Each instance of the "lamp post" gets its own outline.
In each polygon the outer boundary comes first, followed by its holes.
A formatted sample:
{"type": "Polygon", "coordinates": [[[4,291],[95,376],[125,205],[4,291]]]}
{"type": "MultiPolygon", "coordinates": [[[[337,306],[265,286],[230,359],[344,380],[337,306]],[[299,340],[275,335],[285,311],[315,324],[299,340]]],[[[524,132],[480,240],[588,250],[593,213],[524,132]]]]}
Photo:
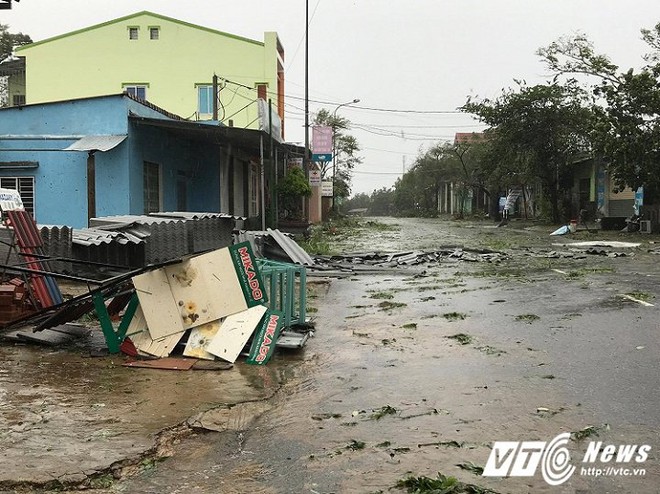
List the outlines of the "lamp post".
{"type": "Polygon", "coordinates": [[[333,171],[332,184],[333,188],[332,193],[332,209],[335,214],[337,210],[336,205],[336,197],[335,193],[336,183],[336,175],[337,157],[335,137],[336,133],[336,124],[337,112],[341,107],[360,102],[360,99],[353,99],[353,100],[339,105],[335,108],[333,112],[332,129],[332,147],[333,171]]]}

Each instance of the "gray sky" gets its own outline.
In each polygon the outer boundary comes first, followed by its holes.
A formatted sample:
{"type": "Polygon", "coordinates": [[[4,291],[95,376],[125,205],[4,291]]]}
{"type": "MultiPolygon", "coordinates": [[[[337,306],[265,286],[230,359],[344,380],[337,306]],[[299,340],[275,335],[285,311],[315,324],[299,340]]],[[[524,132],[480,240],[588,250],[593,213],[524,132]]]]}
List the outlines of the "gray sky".
{"type": "MultiPolygon", "coordinates": [[[[455,132],[479,131],[483,128],[466,115],[454,113],[468,96],[497,97],[503,88],[514,86],[513,79],[522,79],[532,84],[548,79],[535,51],[560,37],[583,32],[595,43],[597,51],[607,54],[622,68],[639,67],[646,46],[640,39],[640,28],[650,28],[660,21],[660,0],[308,0],[310,13],[309,46],[310,123],[320,107],[332,112],[339,104],[359,98],[358,105],[342,107],[337,113],[355,123],[351,132],[361,143],[363,163],[354,170],[353,192],[369,192],[378,188],[392,186],[405,167],[410,167],[421,151],[442,140],[452,140],[455,132]]],[[[55,0],[22,0],[10,10],[0,10],[0,23],[10,25],[10,32],[23,32],[36,41],[144,10],[262,41],[264,31],[277,31],[285,48],[287,141],[304,143],[304,66],[305,0],[183,0],[55,0]]]]}

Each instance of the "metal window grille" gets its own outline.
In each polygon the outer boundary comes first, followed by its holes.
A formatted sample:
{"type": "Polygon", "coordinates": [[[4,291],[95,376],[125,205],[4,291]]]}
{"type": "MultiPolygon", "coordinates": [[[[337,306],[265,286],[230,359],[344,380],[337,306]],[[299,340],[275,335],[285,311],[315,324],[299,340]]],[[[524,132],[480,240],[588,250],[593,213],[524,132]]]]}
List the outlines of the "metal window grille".
{"type": "Polygon", "coordinates": [[[149,162],[144,162],[143,182],[144,190],[144,210],[146,214],[160,211],[161,207],[160,194],[160,164],[149,162]]]}
{"type": "Polygon", "coordinates": [[[131,27],[128,29],[129,39],[130,40],[136,40],[138,39],[139,29],[136,27],[131,27]]]}
{"type": "Polygon", "coordinates": [[[35,212],[35,182],[34,177],[0,177],[0,187],[17,190],[23,202],[24,207],[34,218],[35,212]]]}
{"type": "Polygon", "coordinates": [[[159,38],[159,28],[157,27],[153,27],[149,29],[150,33],[150,39],[153,40],[158,40],[159,38]]]}

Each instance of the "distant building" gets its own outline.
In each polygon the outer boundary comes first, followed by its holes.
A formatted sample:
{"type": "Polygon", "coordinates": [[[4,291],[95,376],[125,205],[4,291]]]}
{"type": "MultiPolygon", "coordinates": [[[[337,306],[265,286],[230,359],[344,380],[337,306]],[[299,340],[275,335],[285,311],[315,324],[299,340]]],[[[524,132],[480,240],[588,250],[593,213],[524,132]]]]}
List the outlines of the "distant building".
{"type": "Polygon", "coordinates": [[[276,32],[266,32],[262,42],[144,11],[16,48],[18,59],[0,66],[0,74],[9,76],[9,105],[21,105],[84,98],[125,92],[190,120],[211,120],[217,108],[217,120],[228,126],[253,129],[267,129],[271,118],[275,137],[283,141],[284,101],[284,50],[276,32]],[[272,113],[268,109],[267,100],[272,100],[272,113]]]}

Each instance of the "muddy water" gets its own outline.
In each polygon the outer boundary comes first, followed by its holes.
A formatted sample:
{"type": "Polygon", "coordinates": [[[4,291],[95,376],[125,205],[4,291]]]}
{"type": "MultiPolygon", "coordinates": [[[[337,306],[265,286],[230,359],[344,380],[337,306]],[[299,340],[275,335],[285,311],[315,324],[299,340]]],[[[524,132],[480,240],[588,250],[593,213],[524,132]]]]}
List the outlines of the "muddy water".
{"type": "Polygon", "coordinates": [[[546,258],[528,256],[532,247],[536,253],[559,249],[543,229],[496,229],[484,224],[467,225],[431,220],[387,220],[397,229],[362,235],[359,239],[341,239],[342,248],[349,251],[398,251],[456,245],[497,248],[512,253],[512,259],[499,265],[453,262],[404,269],[400,272],[336,279],[311,302],[317,309],[317,331],[295,363],[280,355],[270,364],[294,369],[263,415],[245,430],[200,434],[181,443],[173,457],[146,474],[116,484],[114,492],[330,493],[390,492],[398,480],[411,474],[435,477],[438,472],[503,493],[657,493],[660,482],[660,402],[656,389],[659,376],[657,310],[622,298],[621,294],[636,292],[658,297],[656,262],[640,247],[633,257],[546,258]],[[567,444],[578,472],[560,486],[551,487],[540,476],[498,479],[480,477],[457,465],[485,465],[495,440],[550,440],[562,432],[578,431],[592,425],[598,435],[567,444]],[[596,478],[580,474],[581,459],[591,439],[610,444],[649,444],[654,449],[644,466],[646,476],[596,478]],[[451,337],[460,334],[469,336],[465,345],[451,337]]]}
{"type": "Polygon", "coordinates": [[[224,371],[170,371],[127,368],[120,365],[126,360],[122,356],[91,358],[82,349],[54,350],[20,345],[0,347],[0,395],[2,399],[0,407],[0,442],[3,468],[0,477],[1,482],[29,481],[38,483],[58,479],[71,482],[79,481],[95,471],[105,469],[117,461],[139,456],[153,446],[155,434],[162,429],[181,423],[191,416],[222,404],[229,404],[271,396],[285,379],[287,368],[275,366],[260,368],[240,366],[224,371]]]}

